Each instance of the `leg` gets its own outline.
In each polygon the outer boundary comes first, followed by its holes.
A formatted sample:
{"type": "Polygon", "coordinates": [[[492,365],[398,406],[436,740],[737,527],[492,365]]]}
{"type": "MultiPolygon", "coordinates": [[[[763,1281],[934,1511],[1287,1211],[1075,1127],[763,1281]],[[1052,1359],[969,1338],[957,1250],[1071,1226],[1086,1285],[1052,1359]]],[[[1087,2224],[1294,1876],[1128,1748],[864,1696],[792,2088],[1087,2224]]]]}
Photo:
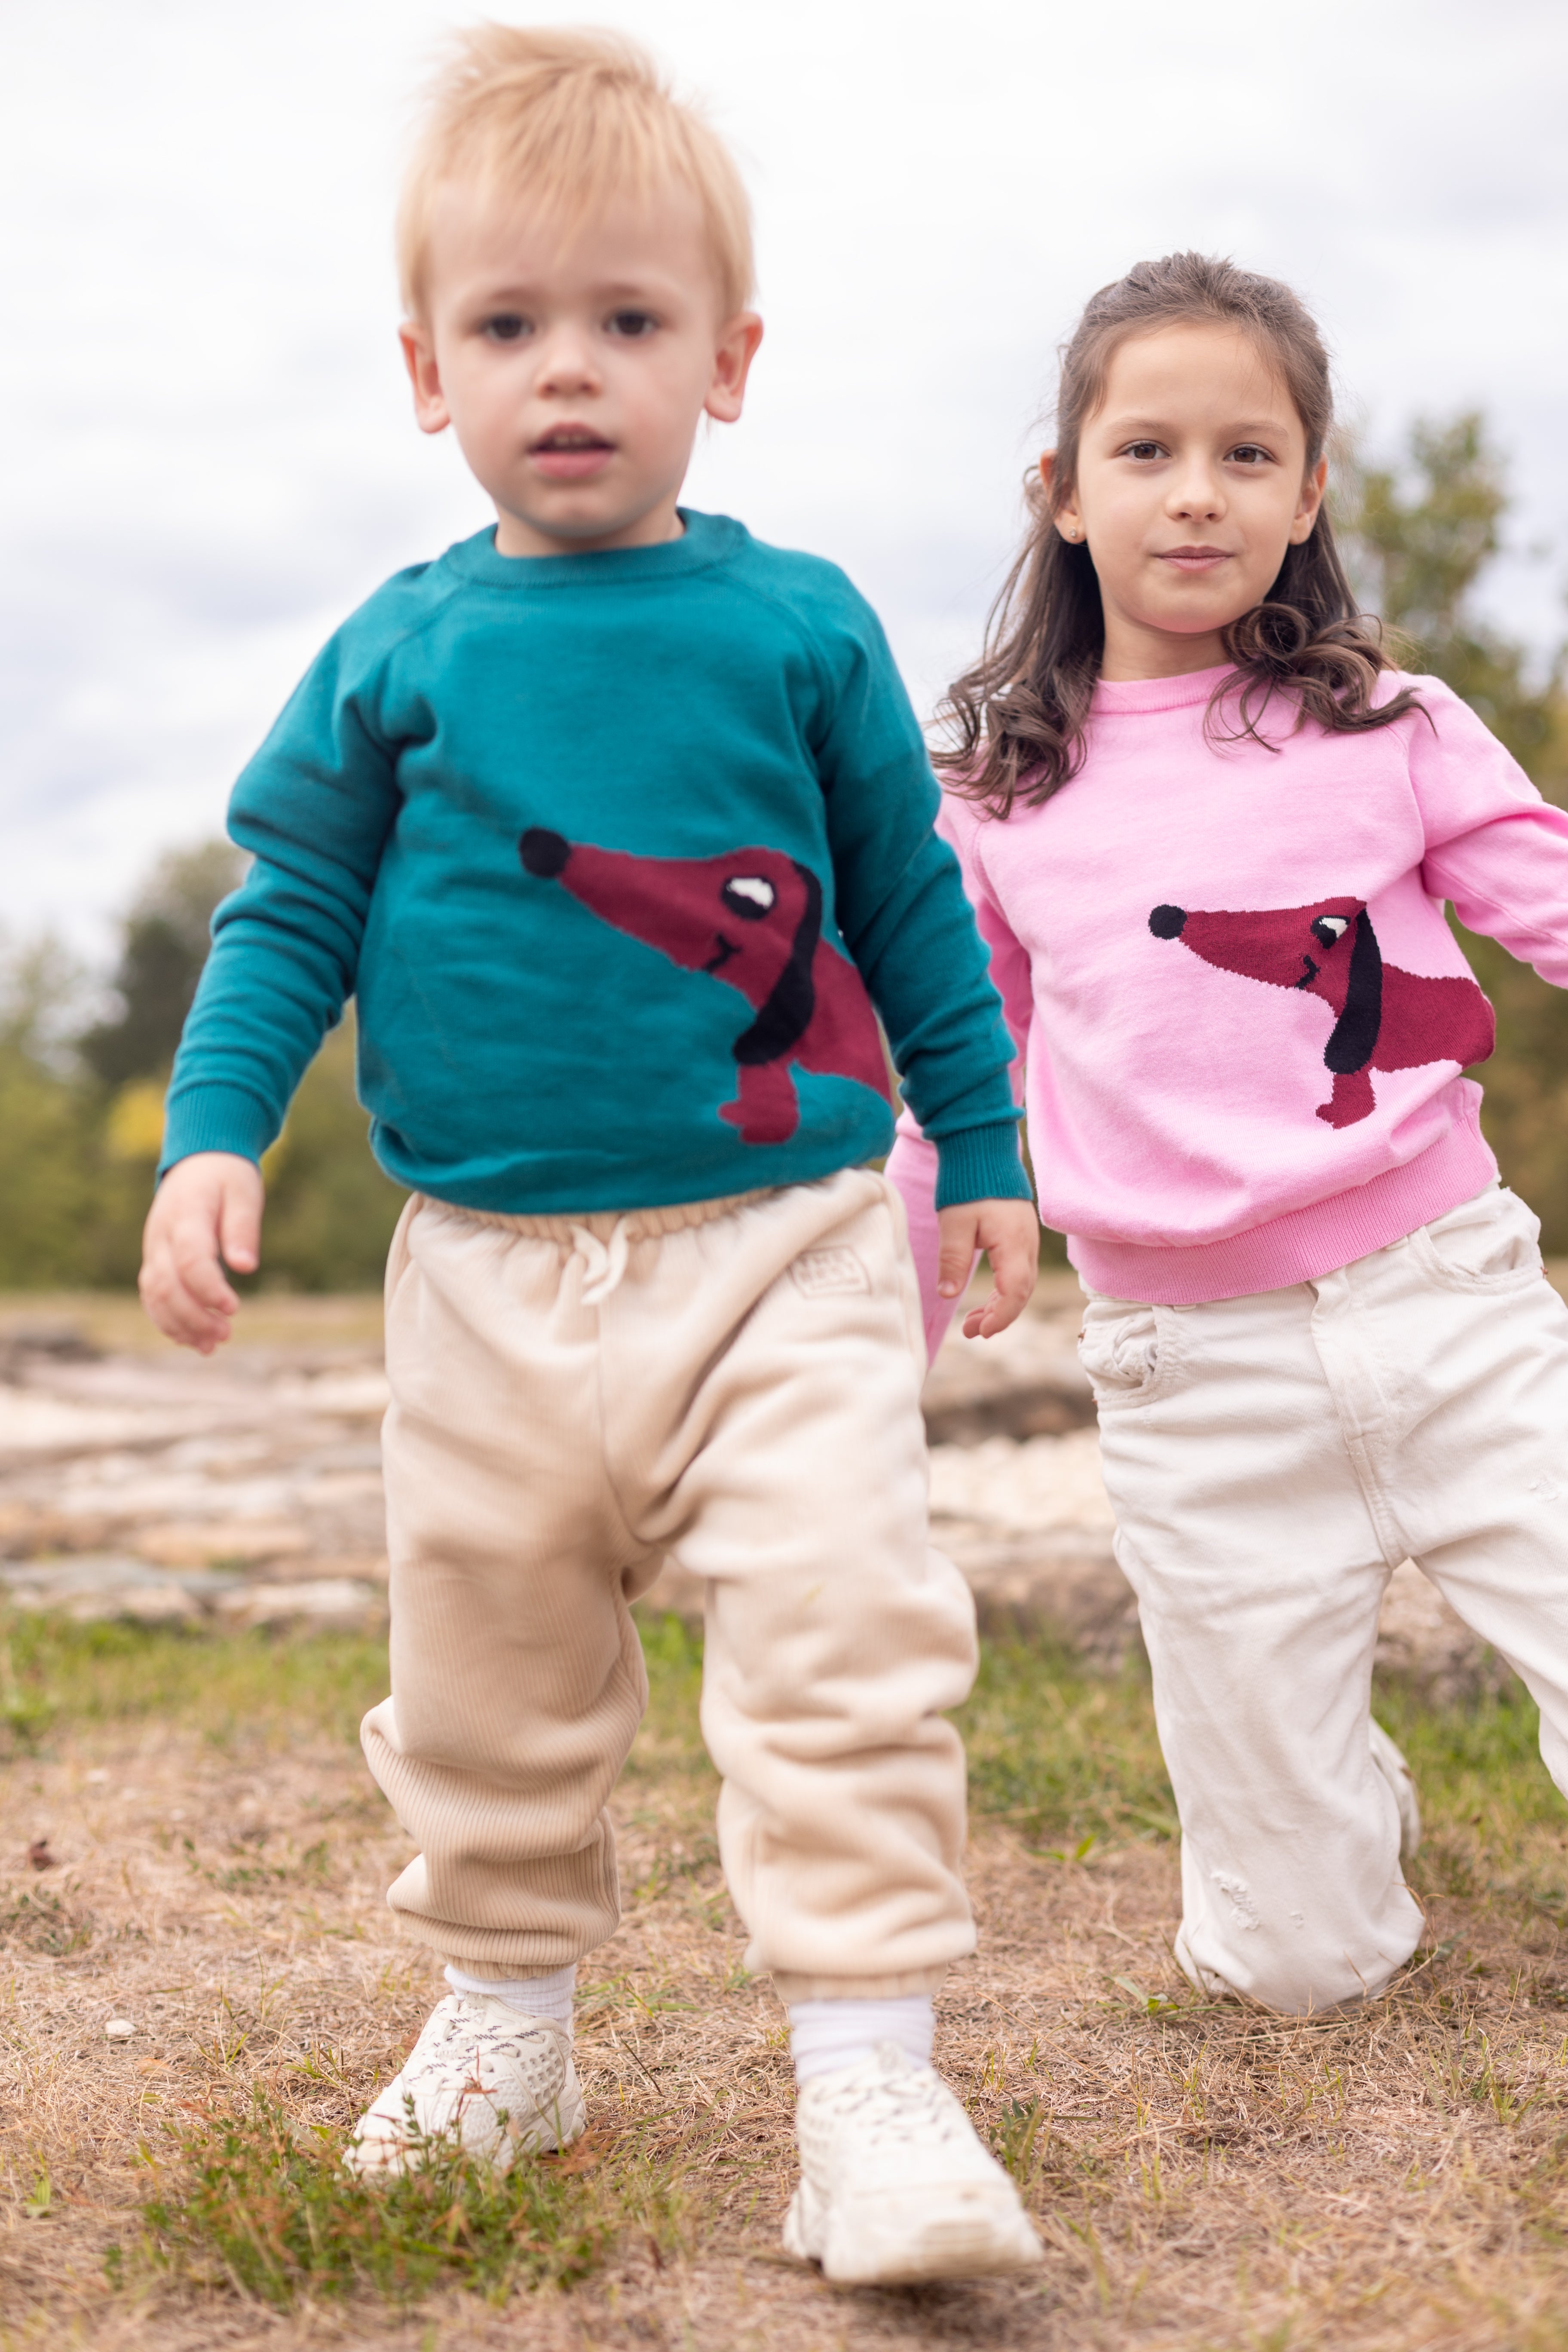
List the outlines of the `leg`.
{"type": "Polygon", "coordinates": [[[646,1704],[646,1675],[622,1581],[655,1565],[624,1524],[605,1474],[599,1436],[596,1330],[555,1245],[416,1202],[400,1226],[388,1278],[387,1363],[394,1395],[384,1436],[392,1610],[392,1696],[366,1717],[362,1735],[371,1769],[420,1850],[388,1895],[411,1933],[473,1973],[502,1979],[552,1971],[579,1958],[615,1931],[618,1907],[614,1836],[605,1808],[646,1704]]]}
{"type": "Polygon", "coordinates": [[[1458,1612],[1520,1675],[1541,1709],[1541,1753],[1558,1787],[1568,1795],[1568,1310],[1540,1271],[1536,1220],[1513,1195],[1495,1187],[1388,1251],[1352,1268],[1354,1324],[1348,1306],[1342,1349],[1384,1366],[1384,1437],[1369,1443],[1370,1472],[1397,1537],[1458,1612]]]}
{"type": "Polygon", "coordinates": [[[854,1171],[774,1195],[638,1255],[637,1281],[605,1307],[615,1386],[605,1406],[619,1488],[645,1498],[637,1530],[709,1580],[703,1729],[721,1774],[721,1846],[734,1900],[752,1932],[748,1965],[770,1970],[796,2028],[802,2176],[784,2228],[785,2248],[844,2282],[885,2284],[1017,2270],[1039,2260],[1039,2244],[1013,2188],[929,2063],[930,1991],[974,1937],[957,1869],[963,1829],[963,1760],[942,1711],[967,1695],[975,1664],[973,1603],[961,1577],[928,1545],[918,1295],[896,1198],[880,1179],[854,1171]]]}
{"type": "Polygon", "coordinates": [[[1118,1517],[1117,1555],[1136,1591],[1152,1667],[1158,1727],[1182,1821],[1184,1916],[1176,1954],[1194,1980],[1299,2013],[1381,1991],[1417,1942],[1421,1914],[1400,1878],[1398,1808],[1369,1750],[1368,1704],[1378,1607],[1392,1563],[1358,1484],[1312,1331],[1314,1292],[1306,1286],[1181,1310],[1094,1299],[1086,1311],[1083,1356],[1097,1390],[1106,1482],[1118,1517]]]}
{"type": "Polygon", "coordinates": [[[703,1732],[723,1778],[719,1835],[730,1887],[752,1935],[747,1965],[771,1971],[784,2000],[929,1992],[974,1937],[958,1869],[965,1814],[961,1742],[943,1713],[968,1695],[976,1660],[973,1602],[961,1575],[929,1546],[923,1431],[917,1402],[924,1367],[918,1300],[896,1200],[880,1178],[852,1171],[824,1183],[796,1187],[660,1244],[658,1266],[606,1304],[606,1422],[618,1489],[645,1496],[636,1532],[709,1580],[703,1732]]]}

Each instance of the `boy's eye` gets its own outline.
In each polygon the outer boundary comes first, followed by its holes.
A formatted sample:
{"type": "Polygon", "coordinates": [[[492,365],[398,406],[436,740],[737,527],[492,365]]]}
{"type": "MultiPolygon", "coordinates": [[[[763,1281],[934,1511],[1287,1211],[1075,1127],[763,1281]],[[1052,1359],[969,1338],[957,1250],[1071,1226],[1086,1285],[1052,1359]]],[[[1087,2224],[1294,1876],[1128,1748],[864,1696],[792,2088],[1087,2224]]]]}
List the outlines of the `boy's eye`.
{"type": "Polygon", "coordinates": [[[644,339],[656,330],[658,322],[653,314],[640,309],[626,308],[612,313],[606,323],[608,331],[616,337],[634,340],[644,339]]]}
{"type": "Polygon", "coordinates": [[[510,342],[521,339],[530,331],[530,322],[519,313],[501,313],[486,320],[483,331],[489,340],[500,342],[510,342]]]}

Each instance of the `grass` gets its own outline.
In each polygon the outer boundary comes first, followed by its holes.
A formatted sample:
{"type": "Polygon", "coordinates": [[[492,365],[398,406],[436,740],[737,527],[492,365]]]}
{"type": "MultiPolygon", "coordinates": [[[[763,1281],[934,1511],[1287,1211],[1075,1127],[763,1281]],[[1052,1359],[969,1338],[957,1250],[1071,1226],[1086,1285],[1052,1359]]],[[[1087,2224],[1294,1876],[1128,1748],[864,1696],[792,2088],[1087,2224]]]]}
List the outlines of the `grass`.
{"type": "Polygon", "coordinates": [[[455,2284],[500,2305],[518,2288],[568,2287],[591,2275],[616,2242],[635,2229],[657,2245],[672,2242],[679,2219],[678,2169],[649,2156],[639,2133],[587,2134],[563,2158],[522,2158],[505,2173],[442,2139],[427,2143],[420,2170],[391,2181],[369,2182],[343,2172],[345,2134],[340,2127],[301,2126],[276,2096],[258,2088],[246,2105],[166,2130],[162,2149],[143,2148],[159,2184],[144,2206],[139,2242],[110,2248],[105,2271],[115,2285],[152,2270],[199,2289],[229,2288],[241,2296],[281,2308],[370,2291],[393,2304],[417,2304],[439,2285],[455,2284]]]}
{"type": "Polygon", "coordinates": [[[396,2352],[441,2346],[673,2346],[736,2352],[1005,2343],[1011,2352],[1158,2346],[1162,2352],[1557,2350],[1568,2337],[1568,1835],[1522,1691],[1436,1711],[1394,1685],[1376,1704],[1416,1769],[1428,1835],[1412,1878],[1431,1913],[1429,1944],[1387,2000],[1360,2015],[1293,2022],[1197,2000],[1169,1963],[1176,1897],[1173,1814],[1142,1669],[1099,1680],[1046,1644],[990,1645],[966,1710],[982,1954],[942,1997],[942,2063],[1041,2220],[1051,2258],[1043,2280],[874,2303],[833,2298],[773,2252],[790,2176],[788,2058],[772,1995],[748,1977],[711,1838],[714,1782],[698,1732],[700,1641],[673,1617],[643,1625],[651,1706],[616,1803],[626,1916],[580,1985],[578,2042],[595,2131],[564,2159],[524,2162],[504,2178],[451,2150],[410,2181],[373,2188],[342,2173],[340,2152],[369,2094],[395,2070],[438,1988],[430,1958],[398,1940],[381,1893],[409,1851],[357,1759],[357,1719],[385,1689],[382,1646],[340,1636],[210,1635],[15,1618],[5,1632],[10,1756],[0,1795],[13,1854],[0,1874],[0,2344],[30,2344],[68,2324],[97,2348],[156,2341],[167,2352],[317,2343],[330,2309],[396,2352]],[[47,1829],[62,1867],[36,1875],[20,1850],[47,1829]],[[136,2039],[109,2046],[108,2016],[132,2019],[136,2039]]]}

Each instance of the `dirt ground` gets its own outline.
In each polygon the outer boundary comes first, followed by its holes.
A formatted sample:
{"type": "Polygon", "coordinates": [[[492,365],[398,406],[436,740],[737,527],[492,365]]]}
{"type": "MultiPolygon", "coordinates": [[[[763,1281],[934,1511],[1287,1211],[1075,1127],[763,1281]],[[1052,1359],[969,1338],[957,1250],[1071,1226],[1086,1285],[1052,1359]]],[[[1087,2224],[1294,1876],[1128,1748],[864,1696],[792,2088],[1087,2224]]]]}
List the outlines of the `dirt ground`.
{"type": "Polygon", "coordinates": [[[1521,2348],[1568,2343],[1568,1958],[1552,1918],[1479,1894],[1434,1905],[1431,1950],[1390,1999],[1365,2014],[1299,2025],[1194,2000],[1169,1960],[1178,1890],[1173,1848],[1151,1843],[1079,1862],[1029,1851],[1004,1828],[981,1827],[971,1859],[983,1957],[953,1973],[941,2001],[939,2060],[984,2129],[1017,2156],[1048,2254],[1026,2283],[890,2293],[837,2291],[782,2256],[778,2225],[793,2180],[790,2084],[779,2008],[742,1969],[742,1940],[714,1864],[709,1783],[633,1774],[618,1801],[626,1914],[582,2010],[578,2051],[595,2122],[610,2132],[637,2122],[686,2168],[676,2250],[632,2239],[584,2285],[519,2297],[502,2311],[449,2294],[403,2318],[376,2305],[274,2312],[136,2273],[117,2291],[104,2278],[105,2248],[135,2242],[135,2214],[167,2124],[258,2082],[303,2121],[348,2122],[406,2048],[437,1990],[433,1961],[396,1939],[381,1895],[405,1848],[354,1751],[341,1743],[229,1756],[174,1727],[100,1727],[6,1769],[0,1885],[1,2341],[180,2352],[369,2345],[406,2352],[523,2345],[546,2352],[651,2347],[689,2352],[879,2352],[979,2345],[1031,2352],[1070,2347],[1521,2348]],[[29,1869],[23,1848],[46,1834],[55,1867],[29,1869]]]}

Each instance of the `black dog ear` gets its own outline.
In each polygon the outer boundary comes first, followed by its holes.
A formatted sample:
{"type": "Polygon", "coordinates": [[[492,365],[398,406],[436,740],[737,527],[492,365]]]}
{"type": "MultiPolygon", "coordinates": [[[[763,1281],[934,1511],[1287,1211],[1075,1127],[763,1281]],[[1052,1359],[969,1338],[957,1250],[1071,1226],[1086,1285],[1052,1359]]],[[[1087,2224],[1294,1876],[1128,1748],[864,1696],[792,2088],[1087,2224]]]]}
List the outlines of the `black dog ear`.
{"type": "Polygon", "coordinates": [[[1381,1029],[1383,971],[1381,953],[1369,916],[1364,908],[1357,915],[1344,1008],[1325,1046],[1324,1064],[1335,1076],[1349,1075],[1364,1067],[1375,1050],[1381,1029]]]}

